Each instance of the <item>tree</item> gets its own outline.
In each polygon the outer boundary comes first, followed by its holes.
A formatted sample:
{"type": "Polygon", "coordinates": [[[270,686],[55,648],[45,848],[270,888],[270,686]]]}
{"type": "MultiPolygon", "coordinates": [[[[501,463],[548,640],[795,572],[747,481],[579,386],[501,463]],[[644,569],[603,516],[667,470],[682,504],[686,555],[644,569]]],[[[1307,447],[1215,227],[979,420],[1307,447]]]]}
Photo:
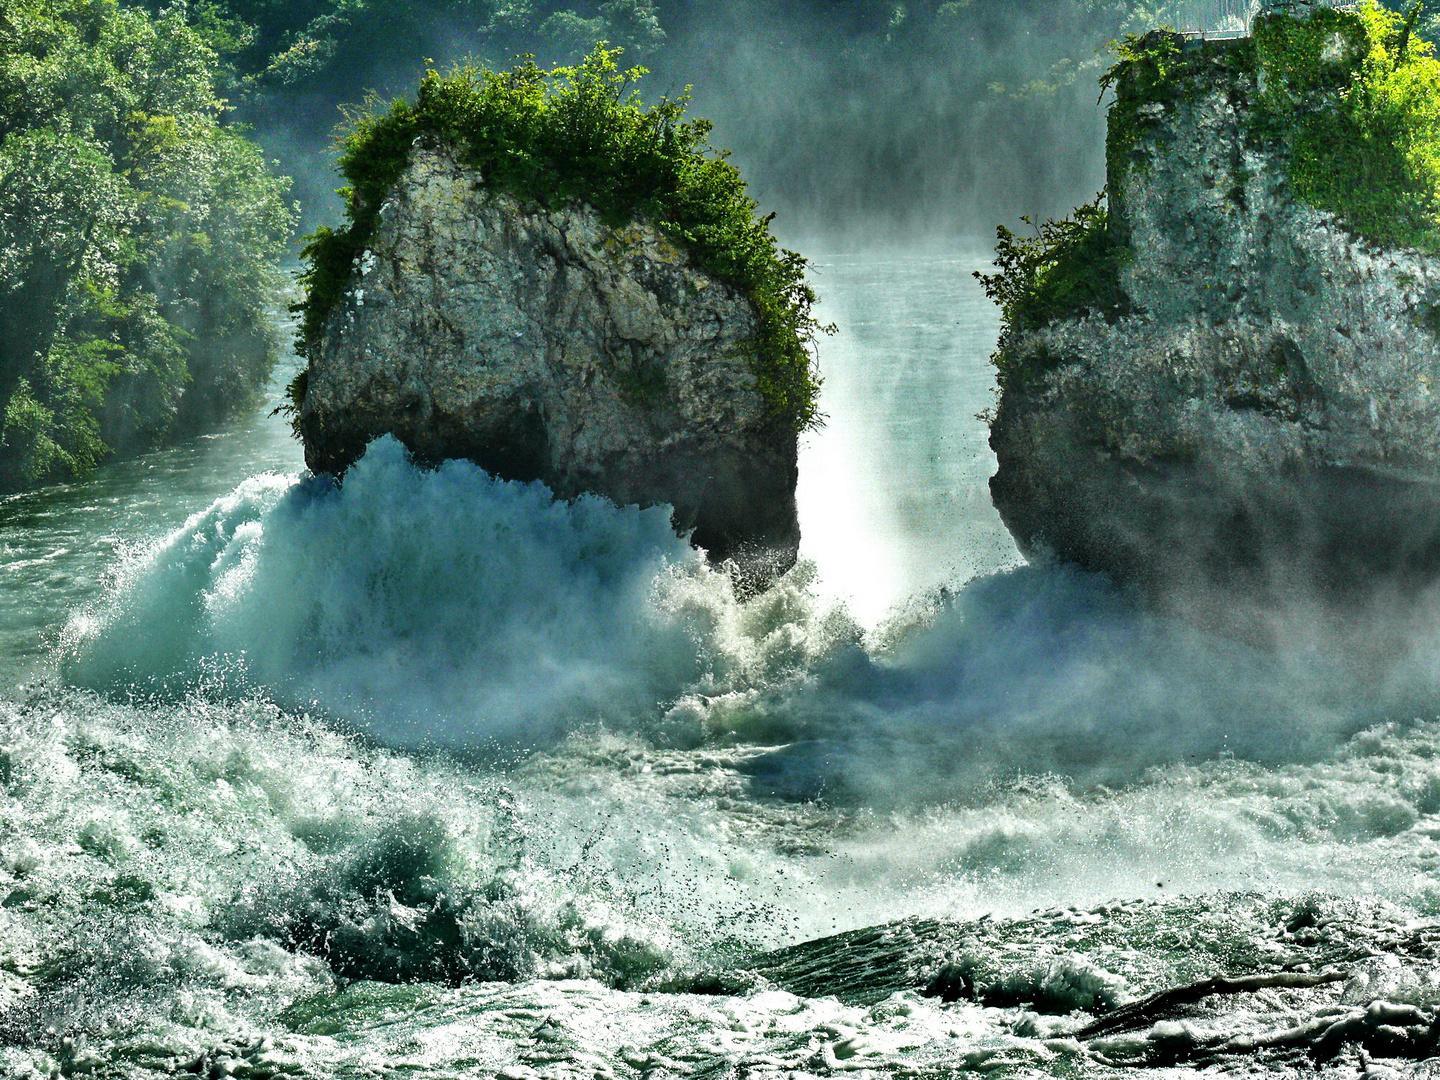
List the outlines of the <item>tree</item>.
{"type": "Polygon", "coordinates": [[[224,112],[215,90],[219,58],[181,11],[158,17],[119,7],[115,0],[16,0],[0,23],[0,491],[82,475],[111,452],[145,450],[181,431],[219,419],[253,399],[274,362],[279,339],[268,314],[280,283],[277,264],[292,222],[283,180],[271,175],[256,146],[222,124],[224,112]]]}

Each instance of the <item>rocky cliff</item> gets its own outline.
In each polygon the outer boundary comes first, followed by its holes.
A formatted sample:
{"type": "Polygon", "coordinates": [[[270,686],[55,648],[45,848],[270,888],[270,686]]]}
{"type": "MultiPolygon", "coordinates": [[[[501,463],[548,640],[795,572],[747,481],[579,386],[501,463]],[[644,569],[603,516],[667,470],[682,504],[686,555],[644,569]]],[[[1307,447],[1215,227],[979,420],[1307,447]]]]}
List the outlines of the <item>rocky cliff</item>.
{"type": "Polygon", "coordinates": [[[757,310],[742,292],[700,269],[668,236],[641,221],[614,228],[584,203],[554,209],[482,186],[477,171],[440,142],[421,140],[383,203],[372,236],[353,264],[350,281],[307,350],[310,359],[298,421],[309,467],[318,472],[342,472],[380,433],[393,433],[424,462],[464,456],[505,478],[543,481],[561,498],[594,491],[623,504],[672,504],[674,525],[717,560],[736,558],[750,577],[766,578],[793,565],[799,536],[795,499],[797,439],[794,427],[776,420],[756,384],[757,310]]]}
{"type": "Polygon", "coordinates": [[[1267,603],[1299,593],[1343,598],[1383,582],[1406,590],[1433,580],[1440,562],[1440,259],[1415,247],[1369,240],[1354,223],[1299,196],[1294,178],[1305,148],[1288,118],[1323,121],[1327,97],[1344,93],[1367,44],[1351,13],[1323,12],[1307,81],[1272,66],[1253,40],[1202,42],[1159,33],[1132,45],[1132,59],[1117,68],[1109,147],[1108,212],[1093,210],[1009,254],[1027,268],[989,283],[996,294],[1009,285],[1008,322],[997,357],[1003,389],[990,436],[1000,464],[991,486],[994,502],[1027,553],[1050,552],[1167,598],[1213,592],[1267,603]]]}

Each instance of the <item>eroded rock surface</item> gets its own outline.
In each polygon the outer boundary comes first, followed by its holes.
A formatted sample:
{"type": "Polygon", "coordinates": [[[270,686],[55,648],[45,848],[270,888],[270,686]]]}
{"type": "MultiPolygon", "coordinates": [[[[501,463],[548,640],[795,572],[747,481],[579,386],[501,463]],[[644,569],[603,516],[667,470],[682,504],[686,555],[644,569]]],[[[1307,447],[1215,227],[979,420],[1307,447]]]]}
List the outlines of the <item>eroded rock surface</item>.
{"type": "Polygon", "coordinates": [[[1412,250],[1383,250],[1354,236],[1330,215],[1300,203],[1290,189],[1280,148],[1248,123],[1259,90],[1254,66],[1232,61],[1247,42],[1187,42],[1182,50],[1188,69],[1168,100],[1143,103],[1134,147],[1111,158],[1109,184],[1111,235],[1130,250],[1119,280],[1131,303],[1122,311],[1084,313],[1012,336],[1007,345],[1025,374],[1006,387],[991,434],[1000,469],[992,482],[993,501],[1027,553],[1049,552],[1165,596],[1211,591],[1266,603],[1294,595],[1347,596],[1382,584],[1406,592],[1433,580],[1440,565],[1440,322],[1440,259],[1412,250]]]}
{"type": "Polygon", "coordinates": [[[752,371],[757,314],[742,293],[701,271],[659,231],[643,223],[612,229],[586,206],[551,211],[482,188],[475,173],[442,147],[421,144],[385,205],[372,245],[356,260],[350,289],[329,317],[311,360],[299,423],[309,466],[317,472],[342,472],[375,436],[393,434],[424,462],[465,457],[508,479],[543,481],[562,499],[592,491],[625,505],[670,503],[675,526],[718,561],[734,557],[751,578],[767,578],[793,566],[799,535],[795,498],[797,441],[794,431],[770,418],[752,371]]]}

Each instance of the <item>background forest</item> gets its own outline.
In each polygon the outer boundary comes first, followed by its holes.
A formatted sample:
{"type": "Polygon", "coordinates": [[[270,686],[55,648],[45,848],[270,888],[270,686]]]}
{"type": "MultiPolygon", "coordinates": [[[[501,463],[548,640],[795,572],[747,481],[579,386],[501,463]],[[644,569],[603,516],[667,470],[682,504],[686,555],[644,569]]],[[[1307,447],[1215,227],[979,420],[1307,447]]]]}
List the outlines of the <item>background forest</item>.
{"type": "Polygon", "coordinates": [[[179,432],[199,430],[253,401],[275,353],[279,338],[273,315],[293,214],[283,197],[287,183],[272,174],[256,145],[222,122],[218,57],[183,9],[156,18],[117,7],[112,0],[6,0],[0,7],[0,393],[4,422],[0,437],[0,492],[82,475],[111,452],[131,452],[160,444],[179,432]]]}
{"type": "Polygon", "coordinates": [[[998,221],[1057,214],[1096,191],[1103,179],[1103,112],[1096,107],[1095,75],[1109,62],[1104,45],[1121,33],[1157,24],[1218,25],[1249,7],[1243,0],[788,0],[129,0],[0,0],[0,493],[80,476],[109,454],[137,452],[213,425],[254,402],[278,355],[284,274],[298,234],[338,217],[331,137],[347,105],[412,91],[422,70],[470,57],[500,65],[529,52],[542,64],[573,61],[601,38],[625,48],[625,60],[652,68],[647,98],[695,87],[694,112],[715,120],[715,144],[731,148],[762,206],[778,211],[781,235],[805,246],[984,241],[998,221]]]}

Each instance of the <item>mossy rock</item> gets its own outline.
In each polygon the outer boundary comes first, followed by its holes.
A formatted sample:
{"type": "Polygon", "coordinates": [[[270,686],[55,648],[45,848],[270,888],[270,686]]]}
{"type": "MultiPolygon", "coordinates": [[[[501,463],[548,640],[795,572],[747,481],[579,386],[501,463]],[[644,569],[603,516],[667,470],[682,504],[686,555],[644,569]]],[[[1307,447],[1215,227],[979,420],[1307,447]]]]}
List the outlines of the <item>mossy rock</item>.
{"type": "MultiPolygon", "coordinates": [[[[400,100],[384,108],[377,102],[355,117],[342,140],[340,167],[346,179],[346,226],[316,231],[306,246],[300,351],[308,357],[319,347],[328,318],[352,283],[355,261],[374,234],[382,205],[409,163],[412,147],[422,138],[455,148],[485,187],[549,208],[589,205],[617,230],[640,220],[656,227],[706,272],[742,291],[758,314],[754,374],[773,418],[798,433],[820,422],[814,340],[823,329],[811,313],[815,295],[805,279],[806,260],[780,247],[735,167],[709,145],[710,122],[685,116],[686,96],[646,106],[632,86],[645,74],[644,68],[619,69],[616,51],[600,46],[575,67],[544,71],[528,60],[506,72],[463,66],[448,74],[426,73],[414,102],[400,100]]],[[[305,384],[297,382],[291,392],[297,409],[305,384]]]]}

